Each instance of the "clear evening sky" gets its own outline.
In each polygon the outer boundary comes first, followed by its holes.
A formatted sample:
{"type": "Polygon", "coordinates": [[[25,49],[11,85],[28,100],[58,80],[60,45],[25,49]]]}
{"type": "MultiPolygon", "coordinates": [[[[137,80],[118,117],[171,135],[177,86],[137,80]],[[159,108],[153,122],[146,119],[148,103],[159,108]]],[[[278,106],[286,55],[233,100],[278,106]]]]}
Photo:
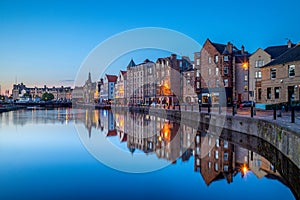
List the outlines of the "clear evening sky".
{"type": "MultiPolygon", "coordinates": [[[[213,42],[224,43],[231,41],[239,48],[243,44],[248,52],[253,52],[260,47],[264,48],[271,45],[285,45],[288,37],[295,43],[300,42],[300,14],[298,10],[300,6],[300,0],[270,1],[255,0],[249,1],[210,1],[191,0],[179,1],[175,0],[169,1],[156,0],[146,1],[57,1],[48,1],[44,0],[34,1],[28,1],[0,0],[0,83],[3,94],[6,89],[12,90],[12,85],[15,81],[22,82],[29,86],[62,86],[72,86],[78,70],[81,64],[93,48],[106,39],[121,32],[131,29],[145,27],[161,27],[175,30],[187,35],[203,45],[206,38],[210,38],[213,42]]],[[[136,63],[141,62],[148,56],[144,58],[136,58],[136,63]]],[[[126,68],[128,61],[123,66],[117,65],[122,69],[126,68]]]]}

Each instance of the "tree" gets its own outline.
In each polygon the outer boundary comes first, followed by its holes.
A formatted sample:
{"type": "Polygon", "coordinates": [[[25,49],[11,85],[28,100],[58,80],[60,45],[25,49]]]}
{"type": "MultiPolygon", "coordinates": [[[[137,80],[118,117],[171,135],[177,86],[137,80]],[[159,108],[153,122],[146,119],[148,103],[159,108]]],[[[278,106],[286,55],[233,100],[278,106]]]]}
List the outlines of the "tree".
{"type": "Polygon", "coordinates": [[[54,99],[54,95],[51,93],[47,93],[47,92],[42,95],[42,100],[45,101],[50,101],[54,99]]]}

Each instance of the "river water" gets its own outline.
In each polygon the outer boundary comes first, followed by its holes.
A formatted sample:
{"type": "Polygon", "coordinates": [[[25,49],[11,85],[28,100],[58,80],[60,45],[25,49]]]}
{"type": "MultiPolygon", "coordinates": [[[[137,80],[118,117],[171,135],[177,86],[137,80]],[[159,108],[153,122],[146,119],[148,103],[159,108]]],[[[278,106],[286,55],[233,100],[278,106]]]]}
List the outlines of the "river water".
{"type": "Polygon", "coordinates": [[[243,134],[224,131],[219,134],[208,132],[206,127],[197,128],[162,118],[134,113],[114,113],[104,110],[64,109],[43,110],[32,109],[9,112],[0,114],[0,199],[254,199],[299,199],[299,169],[275,148],[261,139],[243,134]],[[249,136],[252,144],[244,143],[246,137],[249,142],[249,136]]]}

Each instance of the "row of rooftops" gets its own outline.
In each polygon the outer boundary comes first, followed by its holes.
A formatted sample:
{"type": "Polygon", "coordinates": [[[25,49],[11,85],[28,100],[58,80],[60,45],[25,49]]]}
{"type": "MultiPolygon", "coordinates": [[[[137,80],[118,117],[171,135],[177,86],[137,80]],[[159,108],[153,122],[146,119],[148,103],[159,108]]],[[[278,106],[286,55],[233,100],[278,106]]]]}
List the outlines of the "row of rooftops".
{"type": "MultiPolygon", "coordinates": [[[[235,55],[236,61],[238,63],[243,63],[248,58],[260,49],[264,51],[270,55],[272,61],[264,66],[263,67],[271,66],[281,64],[287,63],[289,62],[300,61],[300,43],[294,44],[288,39],[287,45],[271,46],[264,49],[260,48],[252,54],[248,53],[243,46],[239,49],[235,46],[229,42],[226,44],[214,43],[207,39],[206,42],[210,42],[221,55],[231,54],[231,53],[235,55]]],[[[127,69],[151,62],[151,63],[155,63],[147,59],[142,63],[136,64],[132,58],[127,67],[127,69]]],[[[156,62],[159,63],[168,60],[170,61],[175,58],[176,60],[176,54],[172,54],[170,57],[162,58],[158,58],[156,62]]],[[[109,82],[116,82],[118,76],[105,74],[109,82]]],[[[182,56],[182,60],[186,60],[189,63],[193,63],[188,56],[182,56]]],[[[121,71],[122,75],[125,76],[127,71],[121,71]]],[[[189,67],[186,71],[190,71],[189,67]]]]}
{"type": "MultiPolygon", "coordinates": [[[[261,50],[265,51],[266,53],[270,55],[272,61],[263,66],[264,67],[287,63],[296,61],[300,61],[300,43],[296,44],[294,44],[289,40],[288,39],[287,45],[271,46],[264,49],[264,50],[260,48],[256,51],[261,50]]],[[[244,50],[244,46],[242,46],[241,50],[240,50],[234,46],[229,42],[226,46],[225,44],[213,43],[208,38],[206,42],[210,42],[220,54],[224,55],[233,53],[236,57],[237,59],[238,57],[237,62],[244,62],[240,59],[242,59],[246,57],[252,57],[250,56],[256,53],[250,54],[244,50]]]]}

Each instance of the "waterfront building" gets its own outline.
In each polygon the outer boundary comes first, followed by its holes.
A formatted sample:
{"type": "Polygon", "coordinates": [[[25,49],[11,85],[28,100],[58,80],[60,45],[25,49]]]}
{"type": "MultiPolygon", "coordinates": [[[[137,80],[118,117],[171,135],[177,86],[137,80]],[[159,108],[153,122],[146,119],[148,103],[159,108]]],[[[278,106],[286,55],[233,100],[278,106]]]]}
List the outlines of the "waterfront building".
{"type": "MultiPolygon", "coordinates": [[[[165,105],[170,105],[172,106],[180,104],[178,103],[184,101],[183,93],[186,92],[186,97],[188,96],[192,99],[189,95],[192,90],[183,90],[183,86],[187,84],[187,80],[183,81],[183,73],[186,72],[186,76],[191,74],[193,69],[193,65],[189,58],[183,55],[180,60],[175,53],[169,57],[163,58],[158,58],[156,62],[155,71],[156,78],[155,82],[156,88],[156,102],[165,105]]],[[[193,79],[187,78],[191,81],[193,79]]],[[[188,83],[191,84],[193,83],[188,83]]]]}
{"type": "Polygon", "coordinates": [[[127,103],[127,92],[126,94],[127,87],[126,89],[127,83],[127,77],[126,73],[128,72],[120,70],[117,81],[116,80],[115,89],[115,104],[122,105],[126,105],[127,103]]]}
{"type": "Polygon", "coordinates": [[[25,99],[25,98],[29,100],[30,99],[41,99],[44,93],[49,93],[53,94],[54,98],[54,100],[70,100],[72,97],[72,90],[74,90],[70,87],[63,87],[65,86],[57,87],[48,88],[45,84],[44,87],[38,88],[40,87],[32,87],[34,88],[27,87],[22,83],[20,84],[15,84],[14,83],[12,92],[13,98],[14,100],[25,99]]]}
{"type": "Polygon", "coordinates": [[[287,103],[290,105],[295,101],[299,101],[300,99],[300,42],[295,47],[290,48],[274,60],[267,64],[261,67],[262,73],[261,88],[262,92],[261,97],[261,101],[262,105],[283,103],[287,103]]]}
{"type": "Polygon", "coordinates": [[[249,82],[251,83],[249,86],[249,91],[252,91],[253,95],[253,100],[257,103],[259,103],[255,105],[259,105],[262,101],[262,89],[261,85],[262,71],[262,67],[267,64],[273,60],[277,58],[291,48],[295,46],[290,40],[288,40],[287,45],[273,46],[268,47],[263,50],[262,48],[258,48],[249,58],[249,66],[250,70],[249,77],[249,82]]]}
{"type": "Polygon", "coordinates": [[[110,104],[114,99],[115,95],[115,85],[117,81],[118,77],[114,75],[105,74],[101,88],[100,95],[100,103],[106,103],[110,104]]]}
{"type": "Polygon", "coordinates": [[[182,78],[182,83],[183,99],[182,99],[184,103],[194,104],[198,102],[198,100],[197,95],[195,91],[195,71],[194,67],[190,67],[190,68],[183,71],[182,74],[183,80],[182,78]]]}
{"type": "Polygon", "coordinates": [[[127,90],[127,99],[128,105],[141,105],[145,104],[148,105],[152,102],[156,92],[155,89],[154,77],[155,63],[147,59],[144,62],[136,65],[134,61],[132,59],[130,62],[127,67],[127,82],[126,86],[127,90]]]}
{"type": "Polygon", "coordinates": [[[204,105],[209,103],[216,104],[223,102],[230,106],[233,102],[233,100],[242,101],[248,99],[248,60],[249,54],[245,51],[243,45],[240,51],[234,45],[229,42],[226,44],[222,44],[214,43],[207,39],[204,44],[200,52],[196,52],[194,55],[195,69],[195,90],[198,96],[198,101],[204,105]]]}

